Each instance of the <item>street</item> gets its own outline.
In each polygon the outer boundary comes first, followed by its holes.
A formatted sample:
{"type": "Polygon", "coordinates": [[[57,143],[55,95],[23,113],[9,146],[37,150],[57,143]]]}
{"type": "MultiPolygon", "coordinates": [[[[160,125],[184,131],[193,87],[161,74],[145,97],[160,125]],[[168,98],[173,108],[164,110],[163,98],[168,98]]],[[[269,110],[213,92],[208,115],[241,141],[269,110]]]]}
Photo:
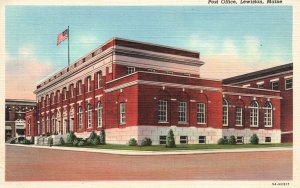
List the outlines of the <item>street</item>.
{"type": "Polygon", "coordinates": [[[74,151],[52,150],[45,148],[39,148],[19,147],[11,145],[6,145],[5,181],[74,181],[97,180],[292,180],[292,173],[293,167],[292,160],[293,156],[292,151],[245,152],[243,153],[220,153],[177,155],[143,156],[135,156],[95,153],[74,151]]]}

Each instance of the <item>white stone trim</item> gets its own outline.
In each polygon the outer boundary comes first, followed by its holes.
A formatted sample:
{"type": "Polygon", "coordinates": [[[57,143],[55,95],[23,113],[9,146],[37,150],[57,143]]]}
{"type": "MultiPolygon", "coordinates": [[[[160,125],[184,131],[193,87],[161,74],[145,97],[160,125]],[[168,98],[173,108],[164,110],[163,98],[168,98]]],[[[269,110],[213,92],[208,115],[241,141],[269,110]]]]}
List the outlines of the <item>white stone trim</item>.
{"type": "Polygon", "coordinates": [[[271,79],[270,82],[274,82],[279,81],[279,78],[273,78],[275,79],[271,79]]]}
{"type": "Polygon", "coordinates": [[[290,76],[285,76],[284,79],[288,79],[293,77],[293,75],[288,75],[290,76]]]}
{"type": "Polygon", "coordinates": [[[244,96],[248,96],[252,97],[250,96],[254,97],[269,98],[282,99],[282,97],[278,96],[261,95],[255,94],[247,94],[241,93],[227,92],[223,92],[223,94],[233,95],[244,96]]]}
{"type": "Polygon", "coordinates": [[[77,100],[77,104],[83,103],[82,102],[82,100],[78,101],[77,100]]]}
{"type": "Polygon", "coordinates": [[[260,85],[264,84],[264,81],[260,81],[255,83],[258,85],[260,85]]]}

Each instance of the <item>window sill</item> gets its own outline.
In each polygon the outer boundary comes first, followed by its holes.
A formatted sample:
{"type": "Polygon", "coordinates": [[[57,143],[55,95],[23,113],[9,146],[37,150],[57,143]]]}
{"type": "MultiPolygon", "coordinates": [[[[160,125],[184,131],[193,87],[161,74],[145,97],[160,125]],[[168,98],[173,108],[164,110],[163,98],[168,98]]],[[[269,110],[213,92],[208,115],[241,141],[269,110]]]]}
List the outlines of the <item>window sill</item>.
{"type": "Polygon", "coordinates": [[[164,124],[168,124],[170,122],[161,121],[163,122],[159,122],[157,123],[164,124]]]}
{"type": "Polygon", "coordinates": [[[292,90],[294,88],[285,88],[285,90],[292,90]]]}
{"type": "Polygon", "coordinates": [[[250,128],[259,128],[258,124],[257,126],[250,126],[250,128]]]}
{"type": "Polygon", "coordinates": [[[239,127],[243,127],[243,125],[239,125],[237,124],[234,126],[239,127]]]}
{"type": "Polygon", "coordinates": [[[197,125],[206,125],[208,123],[205,122],[203,123],[197,123],[197,125]]]}
{"type": "Polygon", "coordinates": [[[263,126],[266,128],[273,128],[273,126],[263,126]]]}
{"type": "Polygon", "coordinates": [[[126,125],[126,123],[121,123],[118,125],[126,125]]]}
{"type": "Polygon", "coordinates": [[[228,124],[223,124],[223,127],[228,127],[228,124]]]}

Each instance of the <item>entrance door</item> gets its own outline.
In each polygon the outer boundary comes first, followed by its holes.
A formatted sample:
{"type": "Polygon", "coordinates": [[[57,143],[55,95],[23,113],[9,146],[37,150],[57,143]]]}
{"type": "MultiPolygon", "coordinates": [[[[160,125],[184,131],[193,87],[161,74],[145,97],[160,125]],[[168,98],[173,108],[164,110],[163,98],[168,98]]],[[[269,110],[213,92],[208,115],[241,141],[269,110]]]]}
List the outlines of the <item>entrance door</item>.
{"type": "Polygon", "coordinates": [[[74,118],[70,118],[70,131],[73,131],[74,133],[74,118]]]}
{"type": "Polygon", "coordinates": [[[64,119],[63,126],[63,134],[66,134],[67,132],[67,119],[64,119]]]}

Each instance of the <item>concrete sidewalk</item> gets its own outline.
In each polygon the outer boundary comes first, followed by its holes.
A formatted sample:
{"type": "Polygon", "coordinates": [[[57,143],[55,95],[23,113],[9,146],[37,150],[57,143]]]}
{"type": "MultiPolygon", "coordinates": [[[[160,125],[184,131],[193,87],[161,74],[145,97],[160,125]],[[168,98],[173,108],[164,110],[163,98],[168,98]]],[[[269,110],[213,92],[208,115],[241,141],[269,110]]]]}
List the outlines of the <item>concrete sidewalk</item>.
{"type": "Polygon", "coordinates": [[[56,150],[75,151],[83,152],[102,153],[108,154],[125,155],[142,155],[140,156],[147,155],[178,155],[197,154],[218,153],[230,153],[251,152],[261,152],[278,151],[282,151],[293,150],[293,147],[277,147],[255,148],[248,148],[226,149],[213,149],[191,150],[183,150],[161,151],[147,151],[125,150],[103,149],[86,148],[74,147],[69,147],[51,146],[53,147],[45,146],[32,145],[12,144],[5,144],[8,146],[24,147],[28,147],[44,149],[52,149],[56,150]]]}

